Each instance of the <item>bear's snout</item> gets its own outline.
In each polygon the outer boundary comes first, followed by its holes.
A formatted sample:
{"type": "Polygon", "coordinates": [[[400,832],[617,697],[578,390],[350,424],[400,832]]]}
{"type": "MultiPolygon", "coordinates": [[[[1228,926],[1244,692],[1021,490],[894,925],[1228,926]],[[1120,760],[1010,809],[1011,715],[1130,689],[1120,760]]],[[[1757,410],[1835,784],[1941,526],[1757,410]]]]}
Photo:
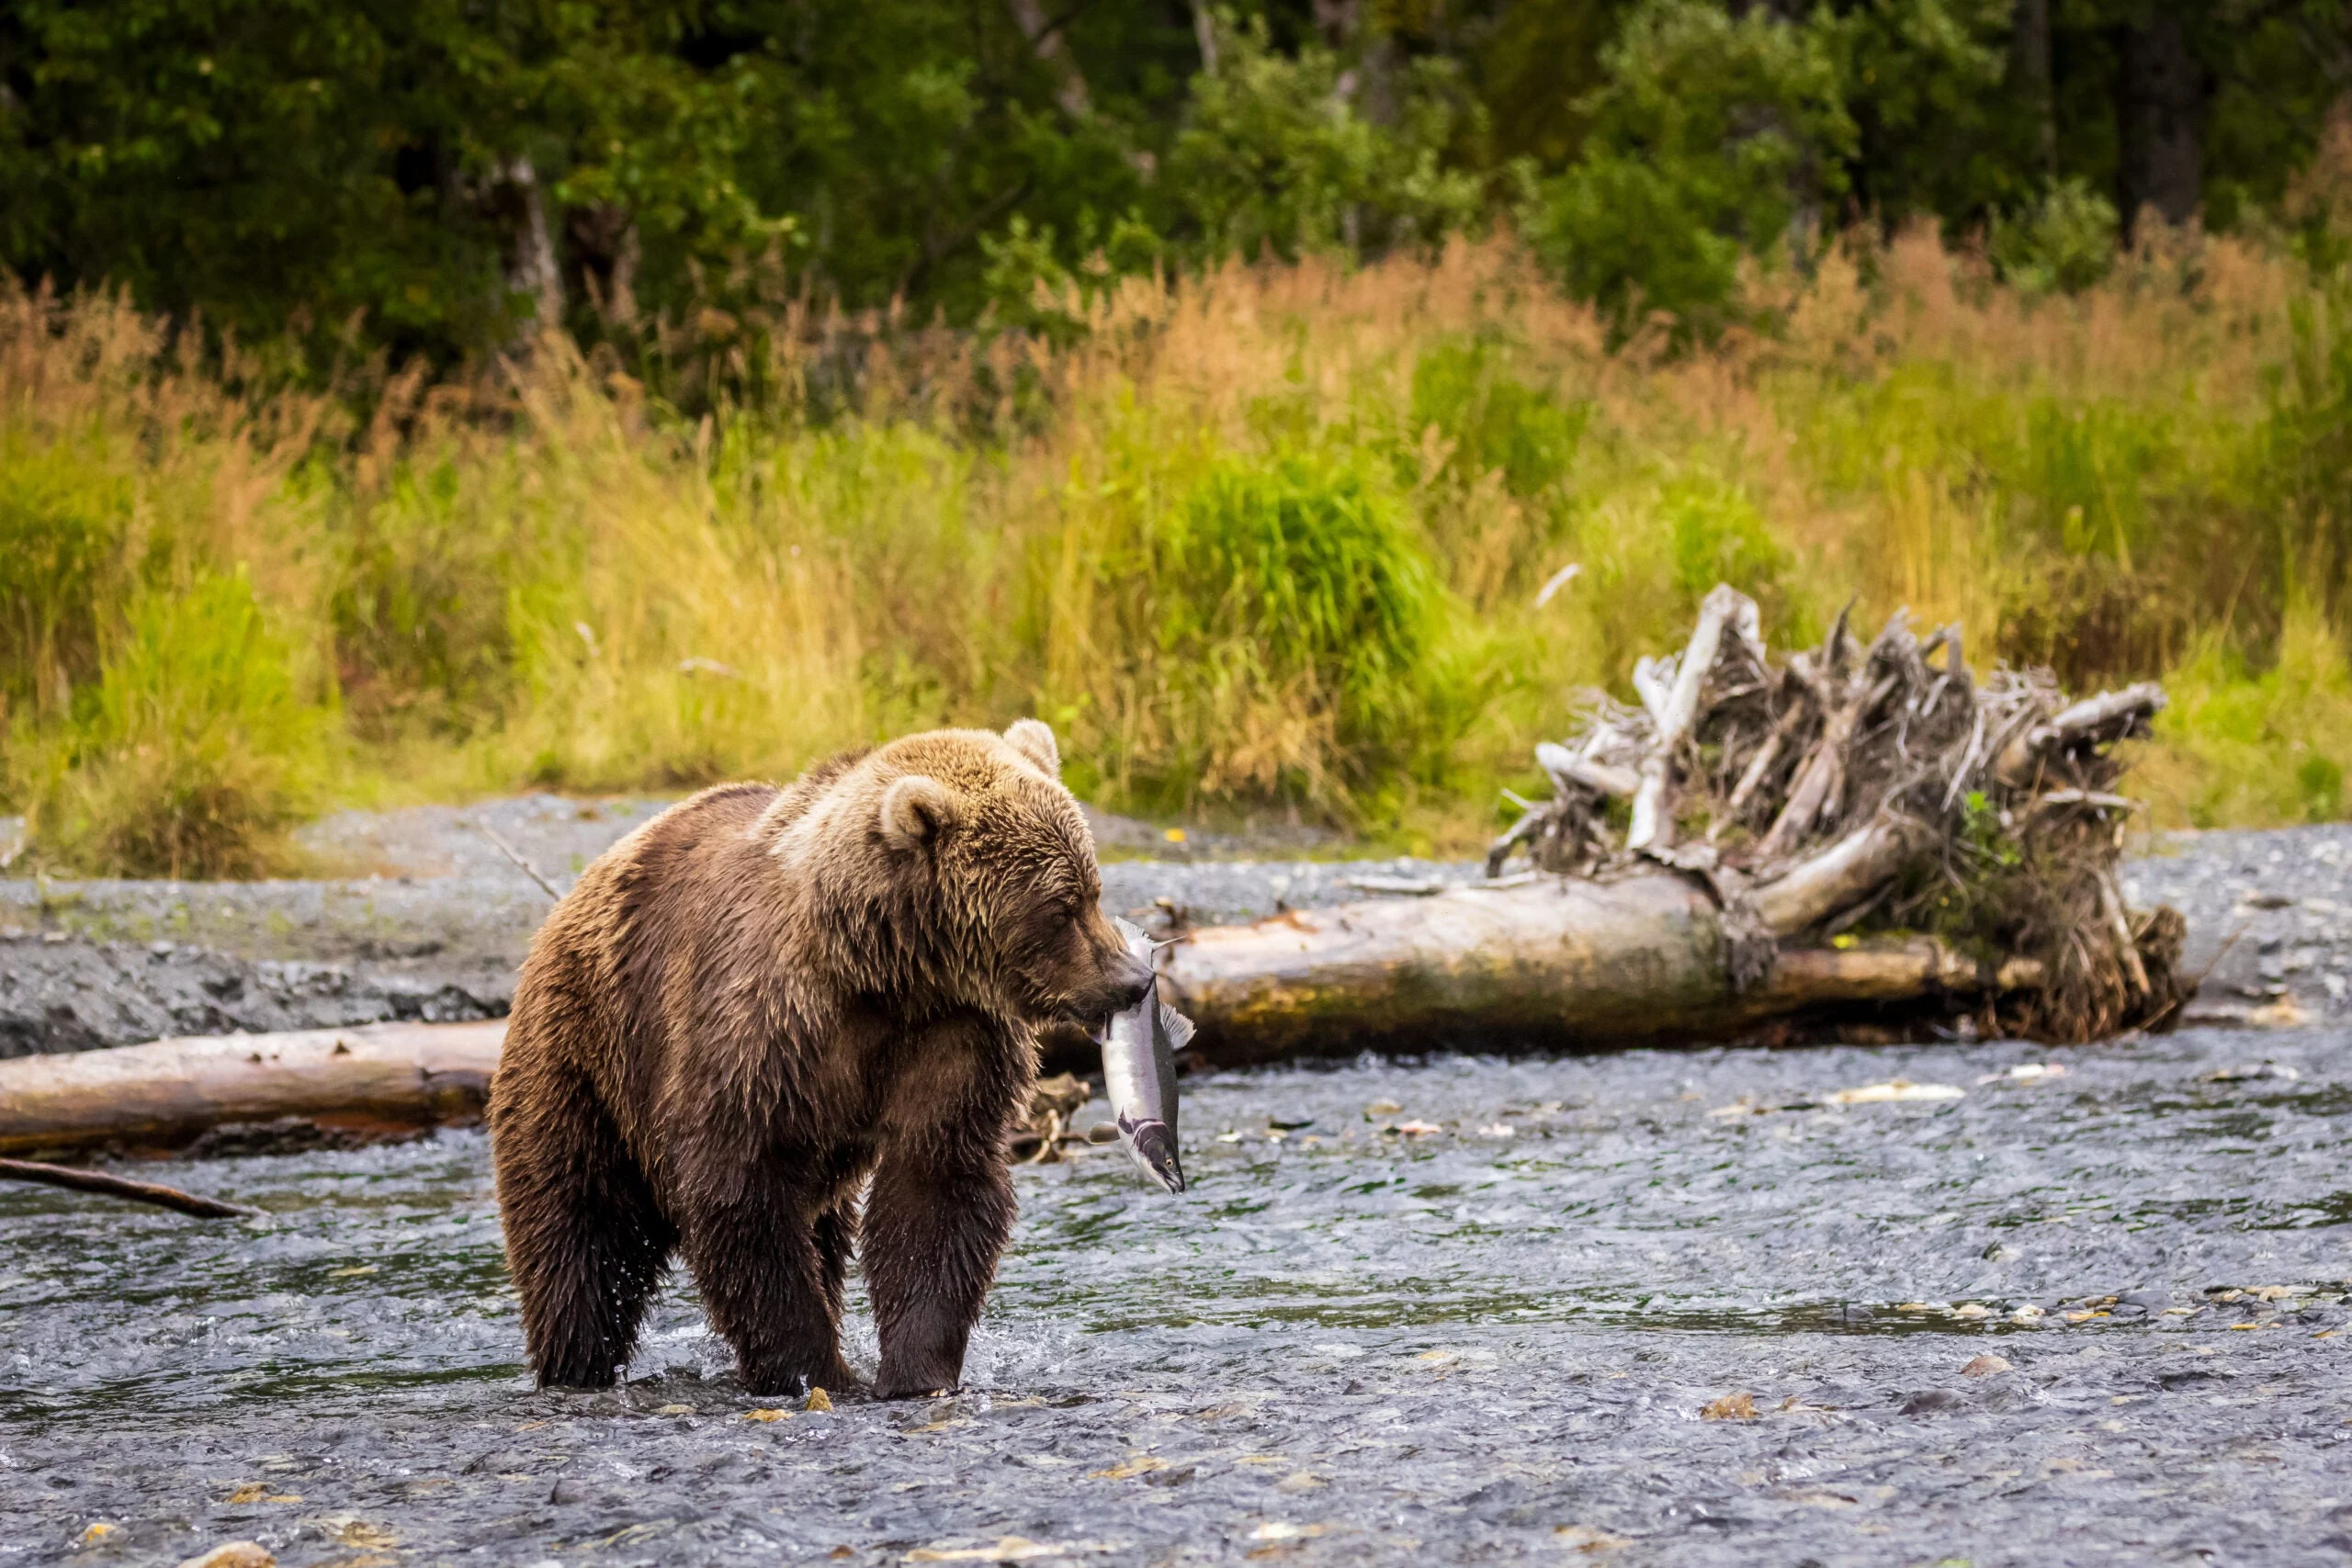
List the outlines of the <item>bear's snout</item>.
{"type": "Polygon", "coordinates": [[[1154,993],[1157,982],[1152,965],[1122,948],[1102,957],[1099,969],[1071,998],[1068,1018],[1093,1033],[1105,1030],[1116,1016],[1131,1009],[1154,993]]]}
{"type": "Polygon", "coordinates": [[[1122,953],[1115,982],[1124,987],[1123,999],[1114,1011],[1124,1011],[1136,1006],[1153,994],[1156,983],[1155,973],[1152,965],[1130,953],[1122,953]]]}

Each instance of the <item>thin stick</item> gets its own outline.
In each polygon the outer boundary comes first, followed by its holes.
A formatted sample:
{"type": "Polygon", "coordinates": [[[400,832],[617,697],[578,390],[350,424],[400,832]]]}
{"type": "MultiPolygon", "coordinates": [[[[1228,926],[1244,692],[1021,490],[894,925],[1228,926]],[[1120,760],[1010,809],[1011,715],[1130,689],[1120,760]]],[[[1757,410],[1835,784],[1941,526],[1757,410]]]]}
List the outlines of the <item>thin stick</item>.
{"type": "Polygon", "coordinates": [[[552,897],[560,900],[562,893],[526,861],[515,848],[487,825],[477,822],[475,827],[489,841],[552,897]]]}
{"type": "Polygon", "coordinates": [[[0,1158],[0,1178],[107,1195],[172,1209],[193,1216],[206,1218],[238,1218],[256,1216],[261,1211],[193,1194],[164,1185],[139,1181],[90,1170],[20,1159],[0,1158]]]}

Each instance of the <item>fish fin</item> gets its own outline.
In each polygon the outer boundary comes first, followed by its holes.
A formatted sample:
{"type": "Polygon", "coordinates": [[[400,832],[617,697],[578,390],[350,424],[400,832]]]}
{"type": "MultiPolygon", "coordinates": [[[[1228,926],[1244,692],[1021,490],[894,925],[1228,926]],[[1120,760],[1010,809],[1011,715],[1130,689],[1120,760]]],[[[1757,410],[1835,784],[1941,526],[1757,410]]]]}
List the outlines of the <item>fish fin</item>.
{"type": "Polygon", "coordinates": [[[1182,1050],[1195,1032],[1195,1027],[1192,1021],[1163,1001],[1159,1006],[1159,1022],[1172,1051],[1182,1050]]]}

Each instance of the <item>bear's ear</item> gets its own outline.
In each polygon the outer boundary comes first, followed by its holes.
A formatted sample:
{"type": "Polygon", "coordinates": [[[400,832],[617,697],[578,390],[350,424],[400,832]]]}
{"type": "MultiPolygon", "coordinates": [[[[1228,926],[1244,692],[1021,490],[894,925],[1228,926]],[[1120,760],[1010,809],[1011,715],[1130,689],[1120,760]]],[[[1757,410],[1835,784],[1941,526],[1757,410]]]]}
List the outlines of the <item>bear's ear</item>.
{"type": "Polygon", "coordinates": [[[1041,720],[1025,718],[1015,722],[1003,733],[1006,741],[1048,777],[1058,780],[1060,773],[1060,763],[1056,739],[1050,728],[1041,720]]]}
{"type": "Polygon", "coordinates": [[[895,851],[907,852],[933,846],[956,818],[955,802],[946,785],[930,776],[911,774],[896,779],[886,790],[879,811],[879,829],[886,842],[895,851]]]}

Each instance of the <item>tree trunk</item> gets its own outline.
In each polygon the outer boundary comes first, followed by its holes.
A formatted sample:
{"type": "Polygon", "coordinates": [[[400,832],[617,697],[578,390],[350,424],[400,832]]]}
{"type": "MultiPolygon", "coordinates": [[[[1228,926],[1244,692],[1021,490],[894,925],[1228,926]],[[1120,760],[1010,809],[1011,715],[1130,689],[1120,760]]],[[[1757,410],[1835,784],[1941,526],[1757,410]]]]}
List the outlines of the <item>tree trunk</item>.
{"type": "Polygon", "coordinates": [[[534,303],[534,331],[542,334],[560,329],[564,307],[564,288],[548,214],[546,196],[530,158],[518,155],[506,165],[504,182],[512,207],[511,247],[506,282],[510,290],[528,296],[534,303]]]}
{"type": "Polygon", "coordinates": [[[2049,0],[2017,0],[2013,8],[2012,72],[2018,101],[2033,118],[2038,159],[2045,178],[2055,179],[2057,173],[2057,152],[2049,5],[2049,0]]]}
{"type": "Polygon", "coordinates": [[[2201,205],[2202,137],[2212,88],[2210,73],[2191,50],[2178,10],[2160,1],[2143,25],[2125,29],[2120,38],[2119,102],[2120,204],[2128,232],[2142,208],[2153,208],[2167,223],[2181,224],[2195,216],[2201,205]]]}
{"type": "MultiPolygon", "coordinates": [[[[1743,990],[1733,982],[1733,940],[1714,898],[1694,879],[1662,872],[1603,883],[1546,876],[1505,886],[1474,885],[1427,897],[1386,899],[1290,913],[1249,926],[1202,930],[1170,949],[1161,966],[1166,998],[1198,1025],[1191,1050],[1211,1064],[1231,1066],[1385,1047],[1568,1048],[1624,1042],[1725,1039],[1773,1017],[1845,1004],[1919,1001],[2034,988],[2040,967],[2017,964],[1987,976],[1972,961],[1933,940],[1781,953],[1762,982],[1743,990]]],[[[1771,899],[1772,886],[1758,891],[1757,905],[1800,927],[1882,873],[1866,841],[1860,853],[1841,853],[1840,891],[1771,899]]]]}
{"type": "Polygon", "coordinates": [[[1012,13],[1035,58],[1057,74],[1057,102],[1072,119],[1084,119],[1091,113],[1091,95],[1080,66],[1068,49],[1060,28],[1047,20],[1041,0],[1009,0],[1012,13]]]}
{"type": "Polygon", "coordinates": [[[1216,22],[1210,0],[1193,0],[1191,10],[1193,29],[1200,58],[1200,68],[1203,73],[1213,77],[1218,73],[1218,51],[1216,32],[1216,22]]]}

